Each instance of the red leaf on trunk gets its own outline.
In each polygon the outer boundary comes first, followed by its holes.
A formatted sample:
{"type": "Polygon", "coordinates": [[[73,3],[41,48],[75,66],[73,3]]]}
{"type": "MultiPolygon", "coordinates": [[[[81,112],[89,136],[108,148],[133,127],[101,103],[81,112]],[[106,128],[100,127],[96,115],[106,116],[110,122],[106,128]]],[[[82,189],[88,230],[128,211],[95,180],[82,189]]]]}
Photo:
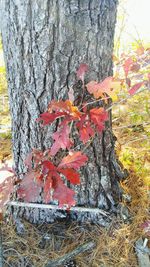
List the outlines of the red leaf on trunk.
{"type": "Polygon", "coordinates": [[[104,122],[108,120],[108,116],[107,112],[103,109],[105,108],[94,108],[90,110],[90,114],[91,120],[96,126],[101,133],[104,128],[104,122]]]}
{"type": "Polygon", "coordinates": [[[13,175],[14,176],[10,176],[5,179],[1,184],[0,182],[0,212],[2,211],[5,204],[9,201],[10,197],[14,190],[14,186],[15,176],[13,175]]]}
{"type": "Polygon", "coordinates": [[[41,163],[42,160],[44,156],[42,151],[37,149],[33,149],[32,153],[35,166],[36,164],[37,166],[40,162],[41,163]]]}
{"type": "Polygon", "coordinates": [[[79,173],[78,173],[73,169],[69,168],[63,169],[58,168],[58,171],[64,175],[67,179],[68,180],[73,184],[76,185],[76,184],[80,184],[80,178],[79,173]]]}
{"type": "Polygon", "coordinates": [[[50,189],[51,189],[53,184],[52,173],[48,173],[48,175],[46,177],[46,181],[45,181],[43,189],[44,193],[44,199],[45,203],[51,202],[49,201],[51,200],[50,189]]]}
{"type": "Polygon", "coordinates": [[[81,121],[79,121],[76,125],[79,130],[80,138],[80,139],[84,144],[88,141],[89,141],[90,138],[94,136],[95,132],[93,128],[92,129],[91,124],[89,120],[89,118],[86,114],[81,117],[81,121]],[[87,117],[87,121],[86,119],[87,117]]]}
{"type": "Polygon", "coordinates": [[[57,119],[67,114],[63,112],[59,112],[55,113],[57,114],[53,113],[46,112],[39,115],[41,116],[36,120],[37,122],[42,121],[42,124],[45,125],[51,124],[53,122],[57,119]]]}
{"type": "Polygon", "coordinates": [[[7,163],[3,163],[5,164],[0,168],[0,171],[6,171],[14,174],[15,176],[15,171],[10,167],[9,167],[7,163]]]}
{"type": "Polygon", "coordinates": [[[75,203],[74,195],[75,197],[75,193],[72,189],[68,188],[61,180],[58,182],[53,194],[53,199],[57,199],[59,202],[59,206],[62,207],[65,205],[67,205],[69,207],[74,206],[76,202],[75,203]]]}
{"type": "Polygon", "coordinates": [[[83,81],[81,82],[84,82],[84,78],[85,74],[88,70],[89,68],[87,64],[82,63],[82,65],[81,63],[76,73],[78,79],[81,80],[83,81]]]}
{"type": "Polygon", "coordinates": [[[52,171],[56,171],[56,168],[50,161],[46,160],[42,162],[43,170],[42,168],[42,172],[45,176],[48,172],[52,171]]]}
{"type": "Polygon", "coordinates": [[[68,125],[64,125],[63,127],[53,134],[53,136],[52,136],[55,141],[51,148],[51,155],[53,156],[57,155],[56,154],[59,150],[60,149],[69,149],[73,144],[73,143],[69,138],[70,131],[70,127],[68,125]]]}
{"type": "Polygon", "coordinates": [[[60,111],[65,113],[65,115],[71,115],[71,116],[76,118],[80,118],[81,114],[76,106],[74,106],[72,102],[69,100],[62,101],[64,100],[57,101],[53,100],[52,100],[48,107],[48,111],[50,112],[54,111],[57,112],[56,115],[60,111]]]}
{"type": "Polygon", "coordinates": [[[39,194],[41,189],[41,187],[43,184],[42,182],[36,183],[34,180],[36,175],[33,171],[28,173],[27,173],[22,180],[20,184],[20,186],[17,191],[18,195],[18,197],[22,199],[27,202],[37,202],[39,198],[39,194]]]}
{"type": "Polygon", "coordinates": [[[80,140],[85,144],[88,140],[89,142],[89,139],[95,135],[95,132],[90,125],[89,123],[88,125],[84,126],[79,130],[80,136],[80,140]]]}
{"type": "Polygon", "coordinates": [[[141,82],[136,84],[128,91],[130,95],[134,95],[137,91],[143,84],[143,82],[141,82]]]}
{"type": "Polygon", "coordinates": [[[92,81],[87,84],[86,85],[87,89],[90,94],[93,94],[96,99],[100,97],[104,97],[104,93],[108,94],[110,96],[114,95],[114,93],[113,88],[114,90],[116,86],[117,88],[119,84],[120,86],[120,82],[113,82],[113,77],[107,77],[107,78],[103,80],[103,81],[99,83],[95,81],[92,81]]]}
{"type": "MultiPolygon", "coordinates": [[[[87,85],[86,83],[87,90],[89,93],[95,95],[95,93],[96,93],[98,89],[98,85],[99,83],[95,81],[90,81],[87,85]]],[[[102,93],[103,95],[103,92],[102,93]]]]}
{"type": "MultiPolygon", "coordinates": [[[[89,116],[87,114],[83,114],[80,121],[77,123],[76,124],[77,127],[79,131],[80,136],[80,140],[85,144],[93,135],[94,137],[95,132],[91,126],[91,124],[89,120],[89,116]]],[[[86,113],[86,110],[85,111],[86,113]]]]}
{"type": "Polygon", "coordinates": [[[86,155],[82,154],[82,152],[80,151],[76,152],[71,152],[68,156],[64,157],[58,167],[61,168],[71,168],[78,169],[86,163],[88,159],[86,155]]]}

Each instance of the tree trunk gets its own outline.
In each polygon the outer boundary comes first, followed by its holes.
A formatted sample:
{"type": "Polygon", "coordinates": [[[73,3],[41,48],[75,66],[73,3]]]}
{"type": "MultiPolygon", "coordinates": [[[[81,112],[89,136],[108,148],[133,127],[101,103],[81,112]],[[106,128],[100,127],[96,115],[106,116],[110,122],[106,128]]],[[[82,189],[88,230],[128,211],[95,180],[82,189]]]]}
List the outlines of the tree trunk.
{"type": "MultiPolygon", "coordinates": [[[[41,129],[35,120],[40,114],[46,110],[49,102],[53,99],[62,99],[66,98],[68,90],[75,81],[75,73],[81,62],[89,65],[90,69],[89,75],[86,81],[95,80],[99,80],[112,75],[112,63],[113,41],[116,17],[117,0],[38,0],[6,0],[2,2],[1,13],[3,43],[7,72],[10,107],[12,119],[12,128],[13,150],[15,170],[19,174],[25,171],[24,161],[31,148],[35,148],[44,149],[50,147],[52,143],[51,133],[54,127],[46,127],[41,129]]],[[[106,210],[114,211],[117,203],[120,198],[119,179],[124,177],[117,162],[114,151],[114,139],[111,128],[111,115],[110,120],[103,134],[95,139],[92,145],[85,150],[90,160],[87,165],[81,172],[81,185],[76,187],[77,195],[77,205],[88,207],[97,207],[106,210]]],[[[51,221],[52,216],[38,214],[36,221],[40,221],[44,219],[51,221]]],[[[80,215],[80,220],[91,216],[80,215]]],[[[96,217],[90,220],[97,221],[101,219],[96,217]]],[[[33,213],[28,218],[33,218],[33,213]]],[[[73,214],[74,217],[78,216],[73,214]]]]}

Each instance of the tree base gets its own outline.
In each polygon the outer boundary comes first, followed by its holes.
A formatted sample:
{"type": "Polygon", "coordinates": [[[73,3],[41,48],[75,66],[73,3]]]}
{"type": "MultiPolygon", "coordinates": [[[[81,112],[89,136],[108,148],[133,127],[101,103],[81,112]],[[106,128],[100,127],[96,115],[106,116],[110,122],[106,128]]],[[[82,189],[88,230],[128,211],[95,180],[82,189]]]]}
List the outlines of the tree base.
{"type": "Polygon", "coordinates": [[[81,223],[87,222],[90,223],[96,224],[107,227],[111,222],[113,217],[114,217],[115,213],[110,213],[97,208],[76,207],[72,207],[70,210],[64,209],[60,209],[58,206],[54,205],[49,205],[33,203],[13,202],[13,201],[8,203],[7,215],[12,216],[15,221],[19,219],[20,218],[22,218],[34,224],[48,223],[52,223],[56,221],[64,220],[75,221],[81,223]]]}

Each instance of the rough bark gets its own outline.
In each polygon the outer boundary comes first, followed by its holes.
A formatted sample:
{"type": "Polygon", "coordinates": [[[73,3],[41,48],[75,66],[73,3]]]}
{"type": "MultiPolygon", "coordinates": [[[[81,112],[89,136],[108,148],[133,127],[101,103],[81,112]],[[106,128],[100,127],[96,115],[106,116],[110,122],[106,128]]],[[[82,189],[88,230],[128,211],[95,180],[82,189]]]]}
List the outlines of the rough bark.
{"type": "MultiPolygon", "coordinates": [[[[113,41],[116,16],[117,0],[111,0],[25,0],[6,0],[2,2],[1,10],[2,34],[7,72],[10,106],[12,118],[13,151],[15,168],[18,174],[25,171],[24,160],[29,151],[33,148],[45,149],[49,147],[52,143],[51,135],[53,127],[46,127],[41,129],[35,120],[41,112],[45,111],[51,99],[62,99],[66,97],[69,88],[74,83],[76,70],[80,63],[87,63],[90,67],[90,72],[86,80],[100,80],[108,76],[112,75],[112,63],[113,41]]],[[[85,150],[90,159],[86,167],[81,170],[81,185],[76,187],[77,195],[77,202],[78,206],[96,207],[107,210],[115,211],[115,207],[120,197],[120,192],[118,184],[120,178],[124,177],[117,162],[114,150],[114,139],[111,128],[111,115],[110,120],[103,134],[95,139],[92,145],[85,150]]],[[[41,215],[41,218],[46,218],[47,215],[41,215]]],[[[38,214],[36,221],[40,221],[38,214]]],[[[29,217],[33,217],[32,213],[29,217]]],[[[76,217],[75,213],[72,217],[76,217]]]]}

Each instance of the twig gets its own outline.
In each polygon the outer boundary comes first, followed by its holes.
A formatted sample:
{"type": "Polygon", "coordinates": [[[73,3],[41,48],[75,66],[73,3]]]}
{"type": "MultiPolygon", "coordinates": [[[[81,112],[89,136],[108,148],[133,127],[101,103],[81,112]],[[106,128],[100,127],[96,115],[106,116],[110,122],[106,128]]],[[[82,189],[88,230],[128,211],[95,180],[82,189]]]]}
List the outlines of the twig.
{"type": "MultiPolygon", "coordinates": [[[[44,204],[36,203],[16,202],[18,201],[11,201],[6,204],[9,206],[15,206],[29,208],[35,208],[48,209],[57,210],[61,210],[63,211],[68,210],[68,207],[64,207],[62,208],[57,205],[44,204]]],[[[101,210],[103,209],[95,208],[78,207],[72,207],[71,206],[70,211],[82,212],[99,213],[103,215],[108,217],[110,214],[108,212],[101,210]]]]}
{"type": "Polygon", "coordinates": [[[113,127],[113,131],[114,130],[126,128],[131,128],[136,127],[134,128],[138,127],[148,125],[150,124],[150,122],[144,122],[146,123],[135,124],[125,125],[123,126],[113,127]]]}
{"type": "MultiPolygon", "coordinates": [[[[133,97],[132,95],[128,95],[126,98],[119,100],[121,101],[115,102],[108,108],[105,110],[107,111],[111,110],[114,106],[118,105],[127,100],[133,97]]],[[[143,88],[145,89],[138,90],[135,95],[136,95],[146,90],[147,90],[147,88],[143,88]]]]}
{"type": "Polygon", "coordinates": [[[7,262],[4,258],[4,262],[6,266],[11,267],[13,267],[7,262]]]}
{"type": "Polygon", "coordinates": [[[107,111],[111,110],[114,106],[118,105],[127,100],[132,97],[130,96],[132,95],[128,95],[126,98],[119,100],[121,101],[115,102],[108,108],[105,110],[107,111]]]}
{"type": "Polygon", "coordinates": [[[148,137],[141,137],[143,138],[139,138],[131,140],[130,140],[122,144],[123,146],[123,144],[127,144],[139,141],[140,140],[150,140],[148,137]]]}
{"type": "MultiPolygon", "coordinates": [[[[4,256],[6,256],[8,251],[9,252],[12,252],[11,254],[13,255],[15,254],[13,253],[16,253],[19,259],[22,263],[24,262],[23,257],[17,250],[12,248],[7,248],[9,249],[4,250],[4,256]]],[[[11,255],[10,254],[11,253],[8,253],[8,255],[11,255]]]]}
{"type": "Polygon", "coordinates": [[[79,254],[84,252],[90,249],[93,249],[95,247],[95,243],[94,242],[91,242],[81,245],[75,249],[71,252],[70,252],[59,258],[53,261],[49,261],[45,266],[46,267],[54,267],[59,266],[70,260],[79,254]]]}
{"type": "Polygon", "coordinates": [[[86,103],[81,109],[82,109],[87,106],[95,103],[98,102],[108,99],[111,99],[111,97],[103,97],[105,98],[100,98],[96,100],[86,103]]]}

